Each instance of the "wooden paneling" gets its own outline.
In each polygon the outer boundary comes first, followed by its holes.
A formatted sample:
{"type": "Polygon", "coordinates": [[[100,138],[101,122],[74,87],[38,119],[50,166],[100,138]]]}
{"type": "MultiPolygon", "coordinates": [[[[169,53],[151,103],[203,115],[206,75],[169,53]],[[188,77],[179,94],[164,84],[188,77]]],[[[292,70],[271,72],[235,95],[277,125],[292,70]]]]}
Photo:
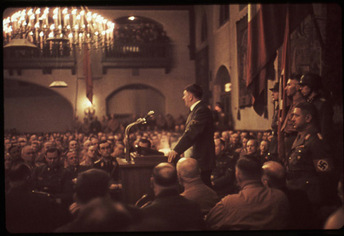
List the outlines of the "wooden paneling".
{"type": "Polygon", "coordinates": [[[166,162],[168,157],[162,156],[147,156],[145,157],[140,157],[135,159],[135,163],[127,163],[124,159],[116,158],[120,166],[120,176],[122,184],[122,199],[125,203],[129,204],[133,204],[142,197],[142,195],[153,192],[150,186],[150,179],[152,172],[153,168],[158,164],[162,162],[166,162]]]}

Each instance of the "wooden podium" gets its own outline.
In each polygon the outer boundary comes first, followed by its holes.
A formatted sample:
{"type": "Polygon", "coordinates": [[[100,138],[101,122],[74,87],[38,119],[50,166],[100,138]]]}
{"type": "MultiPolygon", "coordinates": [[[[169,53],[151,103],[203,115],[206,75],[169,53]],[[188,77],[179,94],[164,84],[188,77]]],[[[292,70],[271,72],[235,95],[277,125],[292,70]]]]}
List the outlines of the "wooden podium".
{"type": "Polygon", "coordinates": [[[153,168],[158,164],[162,162],[167,162],[167,156],[143,156],[141,157],[134,158],[134,162],[128,163],[125,159],[117,158],[119,165],[120,176],[122,184],[122,199],[124,203],[133,205],[138,200],[145,194],[152,193],[150,182],[150,176],[151,178],[153,168]]]}

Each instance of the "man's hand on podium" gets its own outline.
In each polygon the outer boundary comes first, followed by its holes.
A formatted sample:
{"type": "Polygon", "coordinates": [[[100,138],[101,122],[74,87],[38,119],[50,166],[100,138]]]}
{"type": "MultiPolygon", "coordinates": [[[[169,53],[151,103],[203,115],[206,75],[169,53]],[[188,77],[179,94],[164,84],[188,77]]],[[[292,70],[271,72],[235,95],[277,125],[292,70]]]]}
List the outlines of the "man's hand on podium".
{"type": "Polygon", "coordinates": [[[168,162],[172,162],[179,154],[175,151],[173,150],[169,152],[168,155],[168,162]]]}

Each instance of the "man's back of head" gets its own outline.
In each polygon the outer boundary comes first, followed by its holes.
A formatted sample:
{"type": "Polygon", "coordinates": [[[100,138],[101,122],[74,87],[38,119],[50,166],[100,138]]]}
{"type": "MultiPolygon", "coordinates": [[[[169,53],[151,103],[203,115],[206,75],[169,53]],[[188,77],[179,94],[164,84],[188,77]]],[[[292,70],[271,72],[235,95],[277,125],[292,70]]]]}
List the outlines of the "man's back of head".
{"type": "Polygon", "coordinates": [[[260,180],[261,178],[262,171],[261,166],[259,162],[250,158],[244,157],[240,157],[242,158],[239,158],[236,164],[236,178],[239,184],[243,182],[243,181],[252,180],[260,180]]]}
{"type": "Polygon", "coordinates": [[[108,194],[109,190],[110,181],[110,177],[105,171],[98,169],[89,169],[89,170],[82,172],[78,175],[77,180],[75,187],[75,193],[78,202],[84,204],[97,197],[104,197],[108,194]]]}
{"type": "Polygon", "coordinates": [[[265,186],[267,186],[275,188],[282,189],[285,187],[286,183],[286,173],[285,169],[281,163],[274,161],[268,161],[267,163],[266,161],[262,167],[263,171],[262,181],[265,186]]]}
{"type": "Polygon", "coordinates": [[[168,188],[175,187],[177,184],[178,183],[177,178],[177,173],[175,168],[172,164],[165,162],[163,162],[154,167],[152,176],[152,180],[154,183],[154,184],[160,186],[158,187],[168,188]]]}
{"type": "Polygon", "coordinates": [[[184,157],[179,160],[176,167],[177,169],[178,177],[184,181],[186,181],[197,178],[200,178],[200,171],[197,160],[193,158],[186,158],[184,157]]]}

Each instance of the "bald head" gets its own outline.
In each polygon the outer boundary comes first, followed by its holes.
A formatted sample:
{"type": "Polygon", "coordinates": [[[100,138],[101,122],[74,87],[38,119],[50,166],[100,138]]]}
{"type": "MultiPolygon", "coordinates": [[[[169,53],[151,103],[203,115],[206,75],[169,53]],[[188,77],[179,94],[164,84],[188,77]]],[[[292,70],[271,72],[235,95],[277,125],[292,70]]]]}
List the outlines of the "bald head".
{"type": "Polygon", "coordinates": [[[162,187],[169,187],[174,186],[178,183],[177,180],[177,173],[175,168],[172,164],[165,162],[163,162],[154,167],[152,177],[154,181],[154,183],[162,187]]]}
{"type": "Polygon", "coordinates": [[[282,188],[285,186],[286,176],[286,172],[284,167],[279,162],[273,161],[267,161],[269,162],[265,162],[262,167],[263,171],[263,175],[262,180],[264,184],[269,186],[272,187],[278,188],[282,188]]]}
{"type": "Polygon", "coordinates": [[[178,176],[179,176],[184,179],[189,178],[194,178],[199,177],[200,173],[200,172],[197,160],[193,158],[186,158],[184,157],[179,160],[176,167],[177,169],[178,176]]]}

